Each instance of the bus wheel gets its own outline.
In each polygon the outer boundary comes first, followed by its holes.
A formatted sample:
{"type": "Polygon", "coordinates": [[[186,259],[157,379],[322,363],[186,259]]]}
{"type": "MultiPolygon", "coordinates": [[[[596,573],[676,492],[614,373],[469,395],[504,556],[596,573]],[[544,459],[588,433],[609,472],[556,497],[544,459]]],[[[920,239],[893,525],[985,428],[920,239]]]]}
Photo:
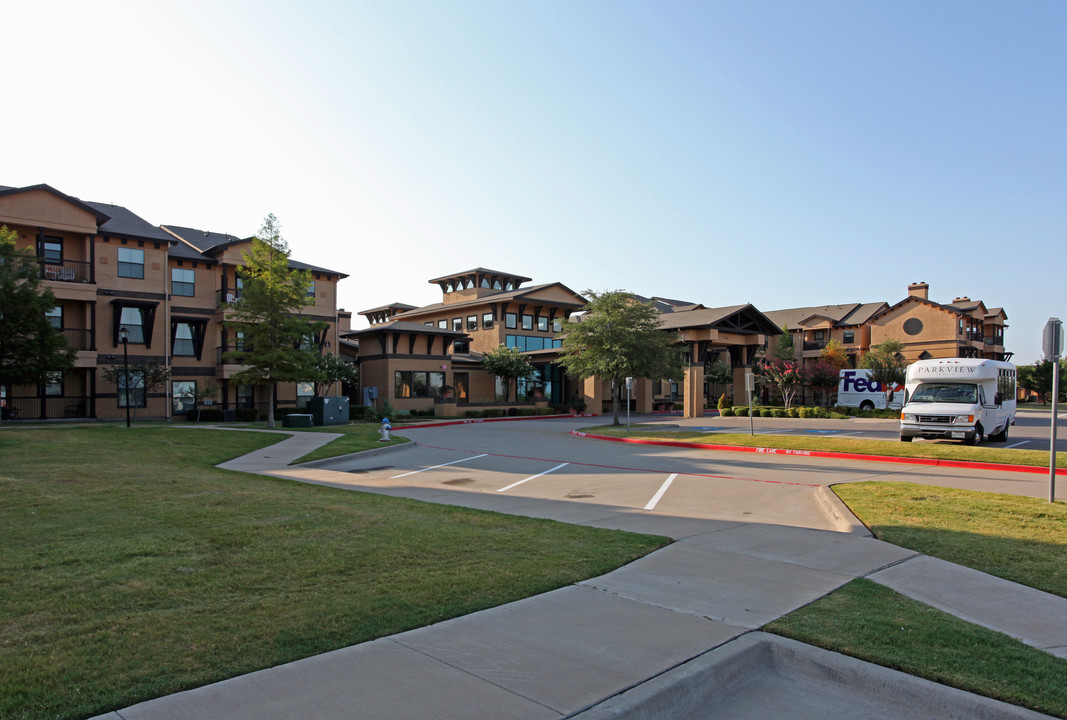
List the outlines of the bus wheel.
{"type": "Polygon", "coordinates": [[[874,409],[874,405],[870,400],[865,400],[860,404],[859,409],[862,411],[869,411],[874,409]]]}
{"type": "Polygon", "coordinates": [[[982,439],[983,434],[981,424],[975,426],[975,432],[974,436],[970,439],[969,444],[973,446],[979,445],[982,439]]]}

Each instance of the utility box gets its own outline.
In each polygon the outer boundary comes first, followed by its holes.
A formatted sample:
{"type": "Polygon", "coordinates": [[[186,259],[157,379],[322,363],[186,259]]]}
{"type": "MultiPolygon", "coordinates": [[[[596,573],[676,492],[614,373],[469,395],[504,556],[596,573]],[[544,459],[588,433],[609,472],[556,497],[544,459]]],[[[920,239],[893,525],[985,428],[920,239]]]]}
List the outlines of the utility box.
{"type": "Polygon", "coordinates": [[[283,427],[293,428],[306,427],[311,427],[313,418],[312,414],[288,414],[282,420],[283,427]]]}
{"type": "Polygon", "coordinates": [[[316,397],[308,399],[307,410],[312,414],[314,426],[337,425],[347,425],[349,421],[349,409],[350,401],[347,396],[335,396],[331,397],[316,397]]]}

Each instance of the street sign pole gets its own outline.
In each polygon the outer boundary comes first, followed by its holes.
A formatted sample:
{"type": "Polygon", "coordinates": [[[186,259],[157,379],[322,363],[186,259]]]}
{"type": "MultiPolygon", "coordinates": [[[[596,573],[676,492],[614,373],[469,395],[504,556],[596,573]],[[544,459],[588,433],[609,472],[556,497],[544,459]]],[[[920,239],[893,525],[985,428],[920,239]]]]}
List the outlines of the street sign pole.
{"type": "Polygon", "coordinates": [[[748,413],[750,421],[750,435],[754,437],[754,428],[752,410],[752,401],[754,389],[754,373],[750,371],[746,373],[746,387],[748,399],[748,413]]]}
{"type": "Polygon", "coordinates": [[[1045,355],[1052,363],[1052,396],[1050,442],[1049,494],[1049,503],[1055,503],[1056,457],[1056,450],[1058,415],[1059,377],[1060,373],[1059,360],[1063,344],[1062,322],[1057,318],[1050,318],[1044,327],[1043,338],[1043,350],[1045,355]]]}
{"type": "Polygon", "coordinates": [[[633,377],[627,377],[625,383],[627,394],[627,431],[630,431],[630,415],[631,393],[633,386],[633,377]]]}

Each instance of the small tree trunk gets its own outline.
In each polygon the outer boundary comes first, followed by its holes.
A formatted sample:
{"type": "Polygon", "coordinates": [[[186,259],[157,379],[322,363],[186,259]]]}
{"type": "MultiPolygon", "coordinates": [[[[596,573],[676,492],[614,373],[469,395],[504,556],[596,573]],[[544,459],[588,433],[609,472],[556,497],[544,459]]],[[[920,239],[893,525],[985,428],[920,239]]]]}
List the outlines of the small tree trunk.
{"type": "Polygon", "coordinates": [[[275,417],[274,413],[276,386],[273,381],[269,383],[269,391],[267,427],[271,428],[275,428],[275,417]]]}
{"type": "Polygon", "coordinates": [[[613,419],[613,424],[617,426],[621,425],[619,418],[619,383],[613,380],[612,387],[612,397],[613,419]]]}

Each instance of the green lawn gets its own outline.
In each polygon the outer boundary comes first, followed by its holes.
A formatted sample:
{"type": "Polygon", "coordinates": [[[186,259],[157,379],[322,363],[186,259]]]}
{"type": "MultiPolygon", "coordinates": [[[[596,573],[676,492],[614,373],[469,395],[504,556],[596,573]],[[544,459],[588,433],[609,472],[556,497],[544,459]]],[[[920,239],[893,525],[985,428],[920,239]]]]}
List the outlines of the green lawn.
{"type": "Polygon", "coordinates": [[[1052,504],[1040,499],[903,483],[862,482],[835,485],[832,489],[879,539],[1067,598],[1067,503],[1052,504]]]}
{"type": "Polygon", "coordinates": [[[4,550],[0,563],[0,718],[82,718],[162,695],[494,606],[599,575],[668,543],[665,539],[415,502],[215,469],[213,465],[274,442],[283,436],[196,428],[98,426],[0,430],[0,521],[4,550]]]}
{"type": "MultiPolygon", "coordinates": [[[[978,447],[941,443],[906,443],[850,438],[829,438],[789,435],[751,435],[747,433],[714,433],[683,431],[656,430],[654,425],[634,425],[631,429],[597,426],[582,429],[587,433],[615,437],[747,447],[778,448],[782,449],[835,452],[929,459],[1011,464],[1048,467],[1050,454],[1046,451],[978,447]]],[[[1067,453],[1057,453],[1057,467],[1067,468],[1067,453]]]]}
{"type": "Polygon", "coordinates": [[[1060,717],[1067,717],[1067,661],[1030,647],[1007,636],[967,622],[908,598],[871,581],[857,579],[827,597],[765,626],[765,630],[965,690],[1060,717]]]}

